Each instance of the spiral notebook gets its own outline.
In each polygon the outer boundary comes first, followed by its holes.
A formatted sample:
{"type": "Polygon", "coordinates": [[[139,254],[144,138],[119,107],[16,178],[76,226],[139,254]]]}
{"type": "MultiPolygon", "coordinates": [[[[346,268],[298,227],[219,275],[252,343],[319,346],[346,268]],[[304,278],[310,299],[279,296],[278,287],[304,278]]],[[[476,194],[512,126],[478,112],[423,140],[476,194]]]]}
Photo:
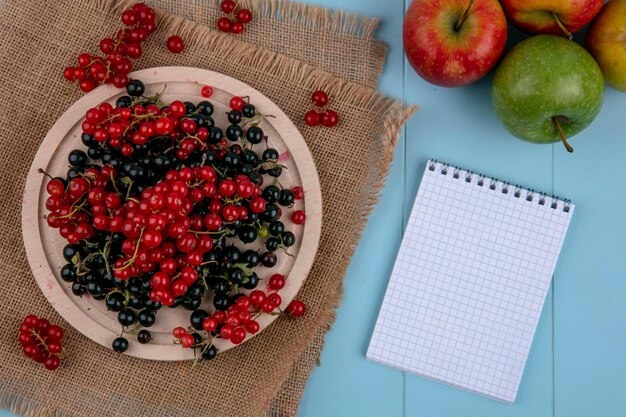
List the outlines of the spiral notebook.
{"type": "Polygon", "coordinates": [[[367,359],[509,403],[514,403],[538,321],[574,208],[570,202],[541,194],[434,161],[428,161],[367,353],[367,359]]]}

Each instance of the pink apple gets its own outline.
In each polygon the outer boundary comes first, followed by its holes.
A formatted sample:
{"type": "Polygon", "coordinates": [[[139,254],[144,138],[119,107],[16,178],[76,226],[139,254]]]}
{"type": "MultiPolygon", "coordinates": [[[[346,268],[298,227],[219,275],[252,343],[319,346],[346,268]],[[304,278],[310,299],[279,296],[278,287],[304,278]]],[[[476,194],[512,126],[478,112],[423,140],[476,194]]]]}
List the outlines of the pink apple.
{"type": "Polygon", "coordinates": [[[603,6],[603,0],[500,0],[506,15],[512,23],[523,31],[530,34],[547,34],[564,35],[570,38],[572,34],[580,30],[596,16],[603,6]]]}
{"type": "Polygon", "coordinates": [[[485,76],[498,61],[506,44],[507,36],[507,27],[505,15],[497,0],[413,0],[406,13],[403,31],[404,50],[411,65],[422,78],[436,85],[447,87],[456,87],[469,84],[485,76]]]}

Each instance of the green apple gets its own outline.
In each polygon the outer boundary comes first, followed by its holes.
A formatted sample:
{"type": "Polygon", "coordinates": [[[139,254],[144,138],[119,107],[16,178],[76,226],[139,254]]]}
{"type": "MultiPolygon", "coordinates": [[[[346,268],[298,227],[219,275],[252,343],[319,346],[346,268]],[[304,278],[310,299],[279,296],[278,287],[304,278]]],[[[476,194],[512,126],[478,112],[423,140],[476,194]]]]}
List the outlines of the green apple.
{"type": "Polygon", "coordinates": [[[618,90],[626,92],[626,0],[610,0],[604,7],[600,13],[592,23],[587,34],[586,44],[587,48],[597,61],[609,85],[618,90]]]}
{"type": "Polygon", "coordinates": [[[574,152],[566,139],[577,134],[590,125],[601,109],[604,95],[604,80],[598,64],[586,50],[574,42],[555,35],[540,35],[526,39],[515,46],[503,59],[494,76],[492,94],[493,104],[497,115],[509,131],[518,138],[534,143],[545,144],[562,141],[569,152],[574,152]]]}

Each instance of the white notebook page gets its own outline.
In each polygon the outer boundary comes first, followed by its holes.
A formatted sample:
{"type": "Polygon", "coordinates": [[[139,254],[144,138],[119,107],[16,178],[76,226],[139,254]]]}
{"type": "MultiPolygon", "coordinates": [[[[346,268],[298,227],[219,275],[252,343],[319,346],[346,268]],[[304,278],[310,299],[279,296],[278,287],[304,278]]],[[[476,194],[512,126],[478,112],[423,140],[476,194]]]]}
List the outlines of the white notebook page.
{"type": "Polygon", "coordinates": [[[539,318],[569,223],[574,210],[574,205],[437,163],[428,161],[367,353],[368,359],[506,402],[514,402],[539,318]]]}

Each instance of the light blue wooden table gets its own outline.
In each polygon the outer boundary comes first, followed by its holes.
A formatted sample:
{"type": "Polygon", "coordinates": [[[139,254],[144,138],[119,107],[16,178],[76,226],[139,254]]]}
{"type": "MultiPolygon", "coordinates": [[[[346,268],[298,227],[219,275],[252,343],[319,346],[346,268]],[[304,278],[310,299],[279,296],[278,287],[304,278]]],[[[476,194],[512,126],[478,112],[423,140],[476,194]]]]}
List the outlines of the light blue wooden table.
{"type": "MultiPolygon", "coordinates": [[[[408,0],[309,0],[308,2],[379,17],[382,21],[380,35],[391,47],[380,88],[385,93],[422,106],[403,132],[391,174],[380,203],[371,218],[347,273],[345,295],[334,326],[327,336],[320,367],[314,370],[302,401],[299,417],[626,417],[626,215],[626,95],[608,90],[604,110],[591,128],[571,141],[577,152],[570,156],[561,146],[538,146],[520,142],[509,135],[500,125],[490,106],[490,78],[469,87],[451,90],[434,87],[421,80],[403,58],[401,35],[403,16],[408,0]],[[427,158],[434,158],[571,199],[577,207],[537,331],[516,404],[507,405],[366,361],[364,356],[400,242],[407,212],[417,192],[420,176],[427,158]]],[[[10,417],[10,413],[0,411],[0,417],[10,417]]]]}

